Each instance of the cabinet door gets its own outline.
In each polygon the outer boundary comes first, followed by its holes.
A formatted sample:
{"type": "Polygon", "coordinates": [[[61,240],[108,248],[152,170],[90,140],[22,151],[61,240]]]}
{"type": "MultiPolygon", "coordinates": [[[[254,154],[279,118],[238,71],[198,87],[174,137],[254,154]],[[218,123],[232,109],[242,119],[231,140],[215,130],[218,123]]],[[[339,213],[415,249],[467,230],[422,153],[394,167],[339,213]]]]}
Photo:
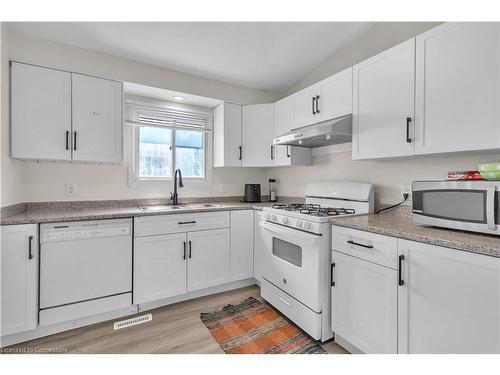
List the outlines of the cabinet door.
{"type": "Polygon", "coordinates": [[[314,85],[296,93],[293,97],[294,99],[294,124],[293,128],[298,128],[318,122],[322,120],[323,111],[316,104],[316,97],[319,96],[321,101],[321,89],[319,85],[314,85]],[[319,114],[317,111],[319,109],[319,114]]]}
{"type": "Polygon", "coordinates": [[[335,284],[332,288],[332,328],[335,333],[365,353],[397,353],[397,292],[398,283],[396,270],[379,265],[334,251],[332,255],[332,261],[335,265],[333,272],[333,280],[335,284]]]}
{"type": "Polygon", "coordinates": [[[412,39],[352,67],[353,69],[353,159],[363,159],[406,156],[413,154],[414,150],[412,138],[412,125],[414,114],[414,72],[415,40],[412,39]]]}
{"type": "Polygon", "coordinates": [[[1,309],[1,332],[2,336],[35,329],[37,324],[37,299],[38,289],[37,280],[38,248],[37,225],[12,225],[1,227],[1,309]]]}
{"type": "Polygon", "coordinates": [[[73,160],[84,161],[109,162],[121,162],[122,155],[122,83],[103,79],[72,73],[72,79],[73,141],[73,160]]]}
{"type": "Polygon", "coordinates": [[[254,278],[258,280],[261,284],[263,280],[262,277],[262,267],[264,246],[264,242],[263,231],[259,224],[264,218],[264,213],[256,211],[254,217],[254,278]]]}
{"type": "Polygon", "coordinates": [[[13,62],[11,68],[11,155],[15,158],[31,159],[70,160],[71,156],[71,73],[19,63],[13,62]]]}
{"type": "Polygon", "coordinates": [[[242,138],[243,156],[242,165],[245,167],[265,167],[274,166],[274,150],[273,146],[274,126],[274,104],[261,104],[257,105],[248,105],[243,107],[242,112],[242,138]]]}
{"type": "MultiPolygon", "coordinates": [[[[299,165],[303,166],[312,164],[312,152],[310,148],[288,146],[282,145],[274,145],[274,166],[284,166],[299,165]]],[[[275,103],[275,122],[274,137],[278,137],[288,132],[290,132],[293,126],[293,96],[289,96],[275,103]]]]}
{"type": "Polygon", "coordinates": [[[415,154],[426,154],[495,149],[500,147],[500,24],[483,22],[481,23],[446,23],[418,36],[416,40],[416,132],[415,154]]]}
{"type": "Polygon", "coordinates": [[[399,240],[399,253],[405,256],[403,263],[403,275],[404,285],[399,288],[400,332],[400,352],[415,353],[500,353],[500,258],[492,257],[403,240],[399,240]]]}
{"type": "Polygon", "coordinates": [[[278,137],[286,133],[291,131],[293,127],[293,96],[289,96],[275,103],[275,113],[274,132],[274,136],[278,137]]]}
{"type": "Polygon", "coordinates": [[[222,103],[214,109],[214,167],[241,167],[242,163],[241,147],[242,145],[242,106],[230,103],[222,103]]]}
{"type": "Polygon", "coordinates": [[[133,304],[149,302],[186,293],[186,270],[187,248],[187,241],[185,232],[175,234],[144,237],[137,237],[135,240],[134,253],[134,291],[133,304]]]}
{"type": "Polygon", "coordinates": [[[254,271],[254,256],[253,252],[254,248],[254,214],[253,210],[244,210],[240,211],[231,211],[231,280],[239,280],[253,277],[254,271]]]}
{"type": "Polygon", "coordinates": [[[352,67],[340,72],[328,78],[321,82],[321,87],[322,95],[320,98],[319,106],[320,110],[323,110],[323,116],[325,120],[347,115],[352,113],[352,67]]]}
{"type": "Polygon", "coordinates": [[[230,280],[230,229],[211,230],[188,233],[188,291],[193,291],[210,287],[226,283],[230,280]]]}

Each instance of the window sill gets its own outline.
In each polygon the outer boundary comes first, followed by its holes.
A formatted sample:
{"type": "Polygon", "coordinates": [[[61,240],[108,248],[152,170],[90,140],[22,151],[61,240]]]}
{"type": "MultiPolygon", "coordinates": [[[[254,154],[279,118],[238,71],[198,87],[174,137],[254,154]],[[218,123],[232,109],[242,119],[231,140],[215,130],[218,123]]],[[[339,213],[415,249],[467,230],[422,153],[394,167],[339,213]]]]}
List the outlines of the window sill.
{"type": "MultiPolygon", "coordinates": [[[[173,183],[173,178],[147,178],[141,177],[143,178],[135,178],[129,181],[129,187],[136,186],[159,185],[169,185],[173,183]]],[[[201,187],[212,187],[212,182],[207,179],[202,179],[183,177],[183,181],[184,187],[194,187],[192,188],[201,187]]]]}

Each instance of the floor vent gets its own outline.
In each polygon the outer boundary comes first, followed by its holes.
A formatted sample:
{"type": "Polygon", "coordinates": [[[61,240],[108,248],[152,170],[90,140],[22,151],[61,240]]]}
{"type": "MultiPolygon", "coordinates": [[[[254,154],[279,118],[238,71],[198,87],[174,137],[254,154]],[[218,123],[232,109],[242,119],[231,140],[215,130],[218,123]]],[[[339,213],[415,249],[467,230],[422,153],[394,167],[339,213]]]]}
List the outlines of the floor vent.
{"type": "Polygon", "coordinates": [[[150,321],[152,321],[152,314],[148,314],[144,315],[125,320],[117,322],[115,322],[113,326],[113,330],[116,330],[144,323],[150,321]]]}

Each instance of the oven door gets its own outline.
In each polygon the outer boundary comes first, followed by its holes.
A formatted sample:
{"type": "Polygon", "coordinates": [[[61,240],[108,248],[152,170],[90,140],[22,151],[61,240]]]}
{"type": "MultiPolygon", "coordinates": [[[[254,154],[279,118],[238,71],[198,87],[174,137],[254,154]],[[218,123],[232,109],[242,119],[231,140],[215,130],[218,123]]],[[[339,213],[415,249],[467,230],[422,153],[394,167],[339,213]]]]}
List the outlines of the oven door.
{"type": "Polygon", "coordinates": [[[260,225],[263,230],[263,266],[262,277],[317,313],[321,312],[320,280],[322,276],[321,257],[321,244],[322,236],[271,223],[266,221],[261,221],[260,225]]]}
{"type": "Polygon", "coordinates": [[[500,183],[484,181],[431,181],[427,182],[413,182],[413,217],[415,223],[493,234],[500,234],[500,211],[499,207],[500,197],[500,183]]]}

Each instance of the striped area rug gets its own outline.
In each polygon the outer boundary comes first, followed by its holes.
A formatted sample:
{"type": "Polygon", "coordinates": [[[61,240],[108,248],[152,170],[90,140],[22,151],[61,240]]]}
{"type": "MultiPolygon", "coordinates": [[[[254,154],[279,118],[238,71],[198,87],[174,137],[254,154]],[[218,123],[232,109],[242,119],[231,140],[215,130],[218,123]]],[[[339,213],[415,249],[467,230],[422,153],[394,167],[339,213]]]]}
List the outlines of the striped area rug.
{"type": "Polygon", "coordinates": [[[280,354],[292,353],[297,354],[326,354],[324,348],[269,306],[253,297],[251,297],[237,305],[227,305],[218,311],[200,314],[201,319],[224,351],[229,354],[261,354],[265,353],[280,354]]]}

